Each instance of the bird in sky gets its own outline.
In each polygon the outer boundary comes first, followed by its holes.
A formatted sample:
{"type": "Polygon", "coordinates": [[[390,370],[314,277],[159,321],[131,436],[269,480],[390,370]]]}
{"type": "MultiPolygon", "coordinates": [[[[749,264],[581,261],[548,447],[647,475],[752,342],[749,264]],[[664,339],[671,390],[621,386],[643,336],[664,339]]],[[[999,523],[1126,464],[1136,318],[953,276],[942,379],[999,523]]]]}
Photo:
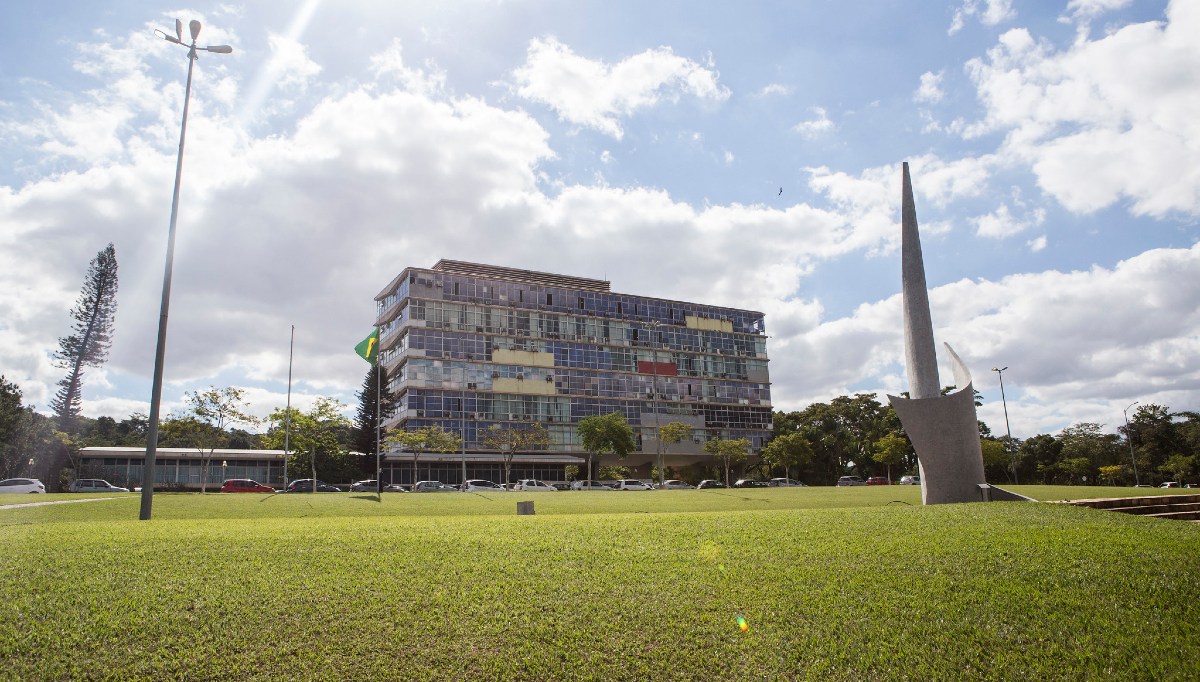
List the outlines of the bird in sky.
{"type": "Polygon", "coordinates": [[[780,187],[779,192],[777,196],[782,194],[783,189],[784,188],[780,187]]]}

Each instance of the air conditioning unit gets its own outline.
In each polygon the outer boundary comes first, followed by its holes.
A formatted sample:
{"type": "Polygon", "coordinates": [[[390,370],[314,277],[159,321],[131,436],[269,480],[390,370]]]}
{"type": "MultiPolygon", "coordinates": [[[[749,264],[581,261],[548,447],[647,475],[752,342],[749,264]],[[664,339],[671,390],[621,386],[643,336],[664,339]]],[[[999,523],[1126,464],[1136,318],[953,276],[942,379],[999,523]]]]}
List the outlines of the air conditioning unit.
{"type": "Polygon", "coordinates": [[[477,384],[475,383],[468,383],[467,385],[467,389],[469,390],[473,390],[477,389],[477,384]]]}
{"type": "Polygon", "coordinates": [[[552,382],[554,381],[554,377],[551,375],[547,375],[544,379],[548,382],[552,382]]]}
{"type": "Polygon", "coordinates": [[[500,378],[500,373],[498,372],[493,372],[492,374],[492,378],[500,378]]]}

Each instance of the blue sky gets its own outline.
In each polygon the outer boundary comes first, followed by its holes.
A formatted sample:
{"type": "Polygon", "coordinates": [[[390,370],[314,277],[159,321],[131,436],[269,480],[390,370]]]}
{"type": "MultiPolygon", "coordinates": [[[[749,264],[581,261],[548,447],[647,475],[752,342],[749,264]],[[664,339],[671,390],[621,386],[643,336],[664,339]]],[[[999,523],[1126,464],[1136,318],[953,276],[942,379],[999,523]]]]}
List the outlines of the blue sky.
{"type": "Polygon", "coordinates": [[[50,360],[89,261],[109,240],[116,246],[122,279],[110,361],[85,375],[84,413],[120,417],[147,409],[186,58],[151,31],[195,18],[204,23],[200,44],[232,44],[232,55],[202,54],[197,65],[187,139],[164,393],[168,411],[181,405],[184,392],[229,384],[245,387],[262,415],[285,403],[289,330],[296,325],[295,405],[329,394],[351,405],[365,368],[350,350],[372,325],[372,296],[404,267],[450,258],[609,279],[614,291],[754,308],[766,312],[775,406],[793,410],[851,392],[904,392],[899,298],[899,163],[911,162],[937,340],[951,343],[971,369],[986,402],[980,415],[997,432],[1004,430],[995,366],[1003,367],[1013,434],[1024,438],[1088,420],[1114,430],[1130,402],[1200,410],[1200,246],[1200,126],[1195,104],[1200,95],[1200,3],[1119,0],[788,3],[498,2],[196,2],[165,11],[155,2],[8,3],[0,11],[0,236],[0,371],[44,410],[62,373],[50,360]]]}

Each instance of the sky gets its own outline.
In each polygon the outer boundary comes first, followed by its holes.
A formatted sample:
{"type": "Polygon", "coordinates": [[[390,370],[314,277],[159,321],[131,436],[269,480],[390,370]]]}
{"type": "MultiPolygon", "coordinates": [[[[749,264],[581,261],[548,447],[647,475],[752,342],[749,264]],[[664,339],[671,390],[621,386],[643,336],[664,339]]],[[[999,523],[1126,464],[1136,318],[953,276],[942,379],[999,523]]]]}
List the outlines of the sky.
{"type": "MultiPolygon", "coordinates": [[[[200,53],[193,75],[174,261],[162,413],[184,409],[186,392],[233,385],[245,389],[251,412],[264,416],[288,401],[289,349],[294,325],[291,403],[302,410],[328,395],[353,408],[367,368],[352,350],[374,325],[374,296],[406,266],[429,267],[442,258],[606,279],[616,292],[753,309],[765,313],[774,408],[791,411],[853,393],[897,394],[906,390],[900,304],[900,166],[910,162],[936,341],[950,344],[969,367],[992,433],[1024,438],[1091,421],[1112,433],[1143,404],[1200,411],[1200,0],[1021,0],[710,2],[575,1],[387,2],[315,0],[195,2],[165,9],[159,1],[9,2],[0,7],[0,373],[45,413],[64,372],[52,362],[91,259],[111,241],[121,272],[108,362],[84,373],[82,412],[119,419],[148,411],[187,64],[186,50],[153,33],[200,20],[199,45],[232,45],[232,54],[200,53]]],[[[953,382],[945,349],[938,349],[943,384],[953,382]]]]}

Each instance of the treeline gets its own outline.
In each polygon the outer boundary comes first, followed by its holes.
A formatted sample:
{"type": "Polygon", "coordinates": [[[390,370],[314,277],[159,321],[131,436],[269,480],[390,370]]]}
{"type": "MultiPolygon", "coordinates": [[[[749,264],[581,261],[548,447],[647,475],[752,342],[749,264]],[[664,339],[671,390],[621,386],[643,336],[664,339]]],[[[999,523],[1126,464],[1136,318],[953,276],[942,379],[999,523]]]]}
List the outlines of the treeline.
{"type": "MultiPolygon", "coordinates": [[[[1166,405],[1143,404],[1116,433],[1103,433],[1103,424],[1077,423],[1056,434],[1040,434],[1024,440],[994,435],[984,421],[979,424],[986,476],[991,483],[1117,485],[1156,484],[1166,481],[1193,482],[1200,477],[1200,413],[1171,411],[1166,405]]],[[[833,484],[841,475],[886,476],[895,481],[900,475],[917,473],[917,459],[894,409],[877,401],[876,394],[858,394],[811,405],[800,411],[773,413],[774,438],[799,435],[809,448],[800,448],[801,456],[789,462],[800,479],[810,484],[833,484]]],[[[781,473],[784,469],[778,464],[771,468],[781,473]]]]}

